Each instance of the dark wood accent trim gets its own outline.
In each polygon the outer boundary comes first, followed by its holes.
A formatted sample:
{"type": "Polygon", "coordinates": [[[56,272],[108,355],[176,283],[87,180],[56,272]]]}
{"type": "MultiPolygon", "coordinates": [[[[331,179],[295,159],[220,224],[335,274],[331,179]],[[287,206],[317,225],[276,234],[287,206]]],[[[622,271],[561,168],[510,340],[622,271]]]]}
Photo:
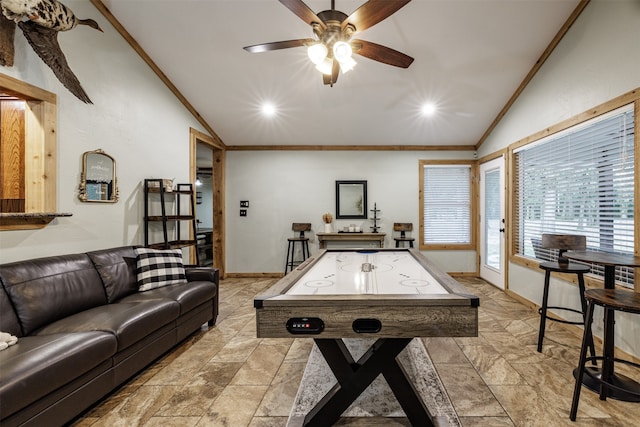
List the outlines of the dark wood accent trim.
{"type": "Polygon", "coordinates": [[[0,230],[4,231],[9,230],[15,230],[38,229],[43,228],[56,218],[59,217],[69,217],[73,215],[70,213],[50,213],[4,213],[0,214],[0,230]]]}
{"type": "Polygon", "coordinates": [[[475,147],[470,145],[455,145],[447,146],[439,145],[435,146],[421,145],[365,145],[361,146],[347,145],[254,145],[248,145],[244,146],[227,146],[226,151],[475,151],[475,147]]]}

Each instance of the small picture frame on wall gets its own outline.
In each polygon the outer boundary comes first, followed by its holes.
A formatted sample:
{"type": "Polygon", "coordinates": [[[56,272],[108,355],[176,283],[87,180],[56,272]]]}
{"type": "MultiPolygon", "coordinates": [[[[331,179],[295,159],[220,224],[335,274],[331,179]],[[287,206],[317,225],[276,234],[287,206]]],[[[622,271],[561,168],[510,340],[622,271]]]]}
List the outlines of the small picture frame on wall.
{"type": "Polygon", "coordinates": [[[357,180],[342,180],[336,182],[336,219],[367,219],[367,181],[357,180]]]}

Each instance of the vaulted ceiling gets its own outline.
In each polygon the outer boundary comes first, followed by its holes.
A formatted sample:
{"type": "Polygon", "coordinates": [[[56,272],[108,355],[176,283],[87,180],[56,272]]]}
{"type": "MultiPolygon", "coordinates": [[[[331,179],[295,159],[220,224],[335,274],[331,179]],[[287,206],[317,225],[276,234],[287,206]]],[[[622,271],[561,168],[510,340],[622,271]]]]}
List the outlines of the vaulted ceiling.
{"type": "MultiPolygon", "coordinates": [[[[309,61],[304,47],[261,53],[247,53],[242,47],[267,42],[314,37],[311,28],[277,0],[102,0],[103,4],[199,114],[203,122],[218,135],[227,146],[337,145],[378,146],[392,145],[419,146],[477,146],[500,113],[557,39],[579,4],[580,0],[413,0],[390,17],[358,34],[358,38],[387,46],[416,58],[408,69],[397,68],[356,55],[357,66],[350,73],[341,74],[333,88],[323,84],[321,75],[309,61]],[[421,111],[425,103],[435,104],[436,112],[428,116],[421,111]],[[261,109],[265,102],[275,107],[275,114],[268,116],[261,109]]],[[[335,0],[335,8],[348,15],[357,9],[365,0],[335,0]]],[[[306,4],[316,13],[331,8],[331,0],[306,0],[306,4]]]]}

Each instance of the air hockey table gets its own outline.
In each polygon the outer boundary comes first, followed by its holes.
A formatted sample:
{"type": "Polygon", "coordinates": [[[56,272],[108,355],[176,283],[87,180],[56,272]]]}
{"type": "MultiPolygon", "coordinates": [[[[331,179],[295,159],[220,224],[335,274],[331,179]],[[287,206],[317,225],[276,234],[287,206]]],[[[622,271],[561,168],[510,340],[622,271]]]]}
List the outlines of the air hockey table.
{"type": "Polygon", "coordinates": [[[324,426],[333,424],[350,405],[379,374],[383,375],[413,426],[433,426],[432,417],[403,368],[396,358],[414,337],[473,337],[478,335],[478,313],[479,299],[446,273],[441,271],[415,248],[399,249],[370,250],[354,249],[327,249],[309,258],[268,290],[254,299],[258,338],[313,338],[338,382],[307,415],[303,426],[324,426]],[[359,360],[354,361],[342,338],[376,338],[375,342],[359,360]]]}

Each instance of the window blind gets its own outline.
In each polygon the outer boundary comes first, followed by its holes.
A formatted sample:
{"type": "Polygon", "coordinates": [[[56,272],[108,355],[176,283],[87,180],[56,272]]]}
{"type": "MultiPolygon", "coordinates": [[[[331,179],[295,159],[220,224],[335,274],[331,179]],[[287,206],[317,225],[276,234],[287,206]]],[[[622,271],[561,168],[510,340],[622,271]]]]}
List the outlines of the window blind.
{"type": "Polygon", "coordinates": [[[423,176],[423,244],[471,244],[471,165],[424,165],[423,176]]]}
{"type": "MultiPolygon", "coordinates": [[[[586,122],[557,136],[551,136],[515,152],[515,171],[517,184],[515,194],[517,216],[515,225],[517,253],[545,260],[555,260],[556,251],[541,249],[540,242],[542,233],[577,234],[587,236],[587,250],[617,253],[634,254],[634,126],[633,107],[628,106],[606,115],[586,122]]],[[[633,269],[618,268],[618,280],[630,287],[633,283],[633,269]]],[[[593,273],[602,274],[602,268],[592,265],[593,273]]]]}

